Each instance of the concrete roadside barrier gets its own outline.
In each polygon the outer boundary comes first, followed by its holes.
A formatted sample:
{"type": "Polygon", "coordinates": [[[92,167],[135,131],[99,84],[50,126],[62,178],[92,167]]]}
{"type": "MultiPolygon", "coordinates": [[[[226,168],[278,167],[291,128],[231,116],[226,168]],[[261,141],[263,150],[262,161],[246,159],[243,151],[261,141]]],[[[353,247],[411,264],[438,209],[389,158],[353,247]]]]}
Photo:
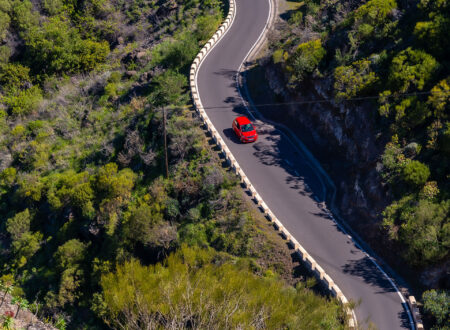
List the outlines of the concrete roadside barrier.
{"type": "Polygon", "coordinates": [[[416,326],[416,329],[424,329],[423,322],[421,317],[419,308],[418,308],[416,300],[414,296],[409,296],[408,299],[408,304],[412,312],[414,321],[416,326]]]}

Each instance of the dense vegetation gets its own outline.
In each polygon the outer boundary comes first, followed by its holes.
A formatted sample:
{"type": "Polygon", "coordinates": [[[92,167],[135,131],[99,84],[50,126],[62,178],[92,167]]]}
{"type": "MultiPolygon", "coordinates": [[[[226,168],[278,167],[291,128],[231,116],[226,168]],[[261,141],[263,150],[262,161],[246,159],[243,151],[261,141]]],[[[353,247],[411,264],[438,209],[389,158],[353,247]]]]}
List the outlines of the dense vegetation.
{"type": "MultiPolygon", "coordinates": [[[[447,267],[450,249],[450,64],[450,3],[444,0],[421,0],[410,2],[391,0],[344,1],[329,1],[305,0],[289,13],[288,26],[272,43],[272,63],[282,70],[287,88],[291,93],[296,94],[316,83],[328,92],[336,107],[344,107],[357,112],[355,104],[368,110],[368,117],[378,128],[376,140],[385,142],[384,152],[380,157],[382,181],[389,186],[389,205],[379,217],[383,219],[380,230],[384,232],[386,239],[394,241],[397,250],[411,266],[423,268],[428,266],[447,267]]],[[[425,310],[433,315],[438,326],[448,325],[448,293],[431,293],[424,294],[425,310]]],[[[448,289],[448,278],[442,280],[442,287],[448,289]]],[[[346,120],[341,111],[340,119],[346,120]]]]}
{"type": "Polygon", "coordinates": [[[394,201],[383,213],[383,226],[391,239],[399,242],[404,248],[404,256],[411,264],[419,266],[434,264],[448,259],[450,248],[450,190],[449,169],[450,123],[449,119],[450,97],[449,36],[450,30],[450,6],[447,0],[422,0],[416,3],[391,0],[345,1],[325,1],[306,0],[298,9],[291,12],[289,22],[289,31],[274,43],[273,62],[282,68],[288,88],[294,93],[315,80],[331,81],[332,95],[336,103],[351,107],[353,98],[379,96],[377,101],[366,101],[365,106],[373,109],[373,119],[379,127],[382,139],[389,136],[382,159],[382,177],[391,188],[394,201]]]}
{"type": "Polygon", "coordinates": [[[246,259],[237,262],[226,254],[182,247],[177,253],[166,259],[166,265],[159,265],[144,267],[134,260],[118,267],[117,273],[104,276],[101,280],[104,295],[102,299],[108,307],[103,313],[108,314],[112,328],[125,328],[127,324],[131,329],[140,329],[143,323],[150,328],[183,328],[188,323],[190,328],[198,329],[261,328],[317,329],[321,328],[330,329],[341,328],[335,316],[339,314],[339,305],[325,304],[310,291],[300,284],[297,288],[286,287],[278,280],[272,276],[258,277],[251,270],[251,266],[246,259]]]}
{"type": "Polygon", "coordinates": [[[53,319],[59,327],[110,327],[141,328],[143,321],[159,325],[176,324],[178,328],[205,324],[205,313],[212,315],[209,325],[221,327],[228,324],[221,316],[228,313],[230,325],[273,326],[279,321],[297,328],[341,328],[341,309],[335,302],[316,296],[303,286],[287,288],[276,272],[286,267],[270,257],[275,245],[255,223],[256,213],[248,206],[233,175],[223,168],[217,156],[210,148],[188,106],[187,75],[189,66],[200,47],[216,29],[223,16],[224,4],[213,0],[166,1],[142,0],[129,2],[110,0],[83,1],[61,0],[0,0],[0,280],[3,290],[28,299],[31,308],[42,317],[53,319]],[[169,178],[164,176],[163,117],[161,107],[167,107],[169,178]],[[210,297],[207,305],[200,304],[203,297],[210,297]],[[110,297],[127,293],[118,301],[110,297]]]}

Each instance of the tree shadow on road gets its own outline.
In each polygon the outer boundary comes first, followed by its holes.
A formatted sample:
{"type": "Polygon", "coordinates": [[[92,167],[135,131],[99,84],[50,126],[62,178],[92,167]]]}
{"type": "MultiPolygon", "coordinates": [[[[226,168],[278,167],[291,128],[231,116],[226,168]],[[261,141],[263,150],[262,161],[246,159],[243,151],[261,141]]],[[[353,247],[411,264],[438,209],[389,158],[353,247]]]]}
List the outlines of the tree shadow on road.
{"type": "Polygon", "coordinates": [[[344,273],[359,277],[363,279],[367,283],[374,287],[378,288],[380,290],[376,293],[397,292],[391,284],[373,263],[368,256],[362,258],[357,260],[351,260],[346,264],[342,268],[344,273]]]}

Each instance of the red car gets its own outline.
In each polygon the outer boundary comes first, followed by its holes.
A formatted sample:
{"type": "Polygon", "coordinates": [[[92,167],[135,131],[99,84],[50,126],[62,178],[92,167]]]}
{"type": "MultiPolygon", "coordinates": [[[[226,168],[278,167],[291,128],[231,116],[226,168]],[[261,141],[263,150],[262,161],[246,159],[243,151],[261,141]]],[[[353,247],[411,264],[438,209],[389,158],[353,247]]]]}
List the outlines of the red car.
{"type": "Polygon", "coordinates": [[[244,116],[241,116],[236,118],[233,122],[232,126],[234,131],[242,143],[252,142],[256,141],[258,137],[258,135],[254,127],[248,118],[244,116]]]}

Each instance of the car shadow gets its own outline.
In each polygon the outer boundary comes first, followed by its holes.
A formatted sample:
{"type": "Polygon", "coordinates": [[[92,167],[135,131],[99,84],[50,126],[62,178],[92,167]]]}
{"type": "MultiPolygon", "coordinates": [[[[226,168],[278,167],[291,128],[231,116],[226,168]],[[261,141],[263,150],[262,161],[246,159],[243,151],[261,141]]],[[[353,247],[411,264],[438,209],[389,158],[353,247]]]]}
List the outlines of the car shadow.
{"type": "Polygon", "coordinates": [[[236,134],[232,128],[227,128],[223,130],[223,133],[227,139],[236,144],[242,144],[242,143],[238,137],[237,138],[236,134]]]}

